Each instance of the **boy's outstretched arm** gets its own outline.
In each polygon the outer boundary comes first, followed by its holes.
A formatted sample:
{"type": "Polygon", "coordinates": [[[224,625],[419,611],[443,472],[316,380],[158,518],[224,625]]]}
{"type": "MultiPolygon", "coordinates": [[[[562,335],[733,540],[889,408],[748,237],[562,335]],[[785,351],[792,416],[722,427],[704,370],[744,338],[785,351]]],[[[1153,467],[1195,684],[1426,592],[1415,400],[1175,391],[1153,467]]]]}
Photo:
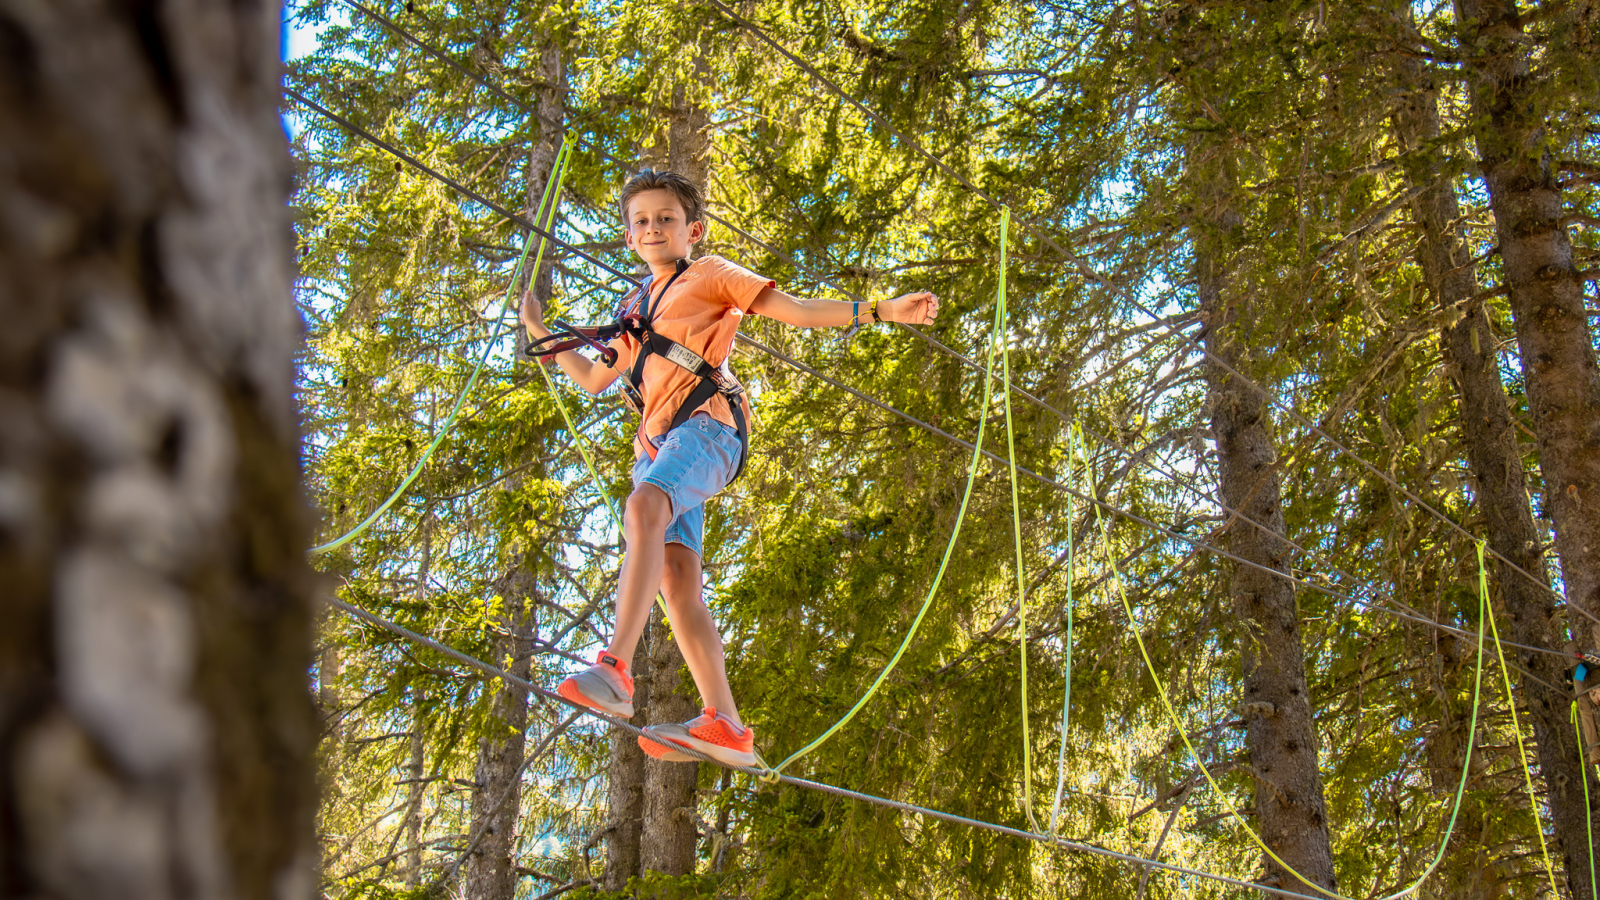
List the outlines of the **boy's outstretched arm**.
{"type": "MultiPolygon", "coordinates": [[[[825,327],[848,327],[857,323],[870,324],[873,320],[868,302],[840,301],[796,298],[769,286],[760,293],[750,307],[750,311],[788,324],[806,328],[825,327]]],[[[889,300],[878,301],[877,316],[883,321],[923,325],[932,323],[936,317],[939,303],[938,298],[930,292],[915,292],[889,300]]]]}
{"type": "MultiPolygon", "coordinates": [[[[557,362],[570,379],[592,395],[598,395],[617,380],[620,373],[602,362],[590,359],[573,349],[555,355],[557,362]]],[[[530,293],[524,293],[519,309],[519,318],[533,340],[549,336],[551,332],[543,322],[541,305],[530,293]]],[[[621,351],[621,342],[619,338],[611,342],[612,349],[621,351]]]]}

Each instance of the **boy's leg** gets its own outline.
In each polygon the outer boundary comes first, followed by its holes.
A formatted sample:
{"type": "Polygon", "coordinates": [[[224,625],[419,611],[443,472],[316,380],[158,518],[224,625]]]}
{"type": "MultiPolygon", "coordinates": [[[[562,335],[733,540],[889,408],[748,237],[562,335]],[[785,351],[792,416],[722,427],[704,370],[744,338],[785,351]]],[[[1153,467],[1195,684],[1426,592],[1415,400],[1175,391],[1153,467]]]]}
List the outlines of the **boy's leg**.
{"type": "Polygon", "coordinates": [[[704,501],[722,489],[736,470],[740,445],[737,434],[700,412],[681,428],[673,429],[653,460],[643,455],[636,460],[633,476],[635,487],[626,504],[623,519],[626,550],[619,579],[613,637],[608,650],[589,669],[564,680],[559,692],[570,701],[631,718],[632,679],[628,674],[657,592],[664,589],[669,538],[679,545],[673,559],[681,563],[680,552],[693,556],[692,574],[681,570],[671,590],[669,611],[697,683],[714,689],[705,695],[708,703],[728,702],[727,716],[734,715],[724,673],[720,640],[699,595],[699,555],[704,501]],[[694,620],[685,631],[671,605],[682,601],[685,615],[694,620]]]}
{"type": "Polygon", "coordinates": [[[620,573],[613,636],[608,651],[631,667],[635,651],[648,620],[650,606],[661,587],[665,558],[664,536],[672,516],[671,501],[658,486],[647,482],[638,485],[626,501],[624,515],[625,553],[620,573]]]}
{"type": "Polygon", "coordinates": [[[665,547],[665,566],[662,587],[675,637],[705,706],[714,708],[742,728],[743,724],[738,714],[726,673],[723,643],[713,619],[703,600],[701,556],[682,543],[667,543],[665,547]]]}
{"type": "Polygon", "coordinates": [[[565,679],[558,688],[560,695],[571,702],[627,718],[634,716],[632,668],[635,650],[648,618],[649,608],[661,583],[664,561],[664,537],[671,518],[671,504],[665,493],[655,485],[639,484],[627,501],[624,516],[625,554],[619,580],[614,635],[608,650],[600,655],[594,665],[565,679]]]}
{"type": "Polygon", "coordinates": [[[647,727],[638,743],[647,755],[664,761],[695,762],[696,758],[676,747],[691,749],[730,766],[755,766],[760,761],[754,752],[754,731],[745,727],[738,716],[727,680],[721,638],[701,595],[700,511],[697,507],[672,525],[667,533],[666,566],[663,587],[675,636],[707,709],[703,714],[685,723],[661,723],[647,727]]]}

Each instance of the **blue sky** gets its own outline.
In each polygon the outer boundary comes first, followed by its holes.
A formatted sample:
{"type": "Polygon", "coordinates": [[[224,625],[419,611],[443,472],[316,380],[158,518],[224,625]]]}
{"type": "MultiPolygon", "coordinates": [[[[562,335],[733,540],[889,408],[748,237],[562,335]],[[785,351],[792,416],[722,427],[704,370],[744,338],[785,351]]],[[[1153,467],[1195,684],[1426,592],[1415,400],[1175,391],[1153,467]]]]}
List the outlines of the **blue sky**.
{"type": "Polygon", "coordinates": [[[292,7],[286,7],[284,11],[282,46],[282,55],[285,62],[308,54],[317,48],[321,31],[334,20],[345,21],[348,17],[343,9],[330,9],[330,21],[309,26],[299,20],[294,14],[292,7]]]}

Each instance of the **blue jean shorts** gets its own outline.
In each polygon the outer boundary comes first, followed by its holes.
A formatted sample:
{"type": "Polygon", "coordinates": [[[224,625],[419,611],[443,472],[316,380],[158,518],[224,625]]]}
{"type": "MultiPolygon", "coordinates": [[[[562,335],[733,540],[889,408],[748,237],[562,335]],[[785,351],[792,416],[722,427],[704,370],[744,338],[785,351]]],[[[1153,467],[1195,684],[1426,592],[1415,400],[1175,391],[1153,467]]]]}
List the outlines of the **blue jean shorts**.
{"type": "Polygon", "coordinates": [[[633,468],[632,477],[635,487],[648,483],[660,488],[669,498],[673,516],[665,535],[665,543],[680,543],[698,555],[702,555],[704,520],[704,502],[726,487],[738,470],[742,446],[737,431],[717,421],[705,413],[696,413],[684,424],[668,432],[660,445],[654,462],[647,456],[639,456],[633,468]]]}

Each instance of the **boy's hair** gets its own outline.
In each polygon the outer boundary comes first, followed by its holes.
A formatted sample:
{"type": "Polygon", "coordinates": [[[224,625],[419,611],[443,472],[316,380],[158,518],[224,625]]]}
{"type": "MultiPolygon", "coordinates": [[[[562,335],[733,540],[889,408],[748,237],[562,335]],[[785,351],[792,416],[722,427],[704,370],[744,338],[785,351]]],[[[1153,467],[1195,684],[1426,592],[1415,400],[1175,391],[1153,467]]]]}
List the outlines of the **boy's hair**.
{"type": "Polygon", "coordinates": [[[622,222],[627,228],[629,217],[628,207],[632,199],[642,192],[660,189],[670,191],[680,203],[684,211],[686,225],[703,220],[703,196],[698,186],[684,176],[668,171],[657,171],[652,168],[645,168],[628,180],[622,189],[619,199],[619,210],[622,222]]]}

